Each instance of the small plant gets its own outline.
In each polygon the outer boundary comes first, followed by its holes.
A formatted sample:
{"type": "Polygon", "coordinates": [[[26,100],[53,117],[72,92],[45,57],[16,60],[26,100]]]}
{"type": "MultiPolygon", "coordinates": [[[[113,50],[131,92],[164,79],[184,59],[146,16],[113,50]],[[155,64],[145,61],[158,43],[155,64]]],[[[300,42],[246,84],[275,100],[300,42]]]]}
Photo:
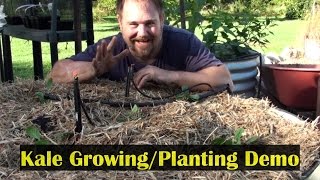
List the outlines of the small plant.
{"type": "Polygon", "coordinates": [[[35,145],[46,145],[50,144],[50,142],[42,137],[40,132],[39,128],[33,125],[29,126],[26,130],[26,133],[27,135],[35,140],[35,145]]]}
{"type": "Polygon", "coordinates": [[[188,86],[182,86],[181,89],[182,92],[177,95],[176,94],[176,99],[188,101],[198,101],[200,98],[198,94],[190,94],[190,91],[188,86]]]}
{"type": "Polygon", "coordinates": [[[120,122],[124,122],[130,120],[134,120],[138,119],[142,117],[141,109],[138,107],[139,106],[135,104],[132,106],[130,111],[122,112],[120,116],[117,117],[117,121],[120,122]]]}
{"type": "Polygon", "coordinates": [[[131,113],[134,114],[139,113],[139,107],[135,104],[131,109],[131,113]]]}
{"type": "Polygon", "coordinates": [[[50,2],[47,6],[47,4],[43,4],[39,2],[39,4],[27,4],[17,7],[15,11],[16,13],[20,11],[20,10],[24,10],[24,14],[28,14],[27,13],[28,10],[33,8],[38,10],[37,13],[37,15],[50,15],[50,11],[51,11],[50,7],[52,6],[50,2]]]}
{"type": "Polygon", "coordinates": [[[235,132],[233,138],[229,138],[219,137],[215,139],[210,143],[213,145],[239,145],[244,144],[248,145],[256,143],[259,137],[257,136],[253,136],[249,138],[245,141],[241,141],[241,137],[243,136],[244,130],[243,128],[238,128],[235,132]]]}
{"type": "Polygon", "coordinates": [[[129,112],[127,116],[129,117],[127,118],[134,120],[138,119],[142,117],[142,113],[141,110],[138,105],[134,104],[134,105],[135,106],[131,107],[131,111],[129,112]]]}

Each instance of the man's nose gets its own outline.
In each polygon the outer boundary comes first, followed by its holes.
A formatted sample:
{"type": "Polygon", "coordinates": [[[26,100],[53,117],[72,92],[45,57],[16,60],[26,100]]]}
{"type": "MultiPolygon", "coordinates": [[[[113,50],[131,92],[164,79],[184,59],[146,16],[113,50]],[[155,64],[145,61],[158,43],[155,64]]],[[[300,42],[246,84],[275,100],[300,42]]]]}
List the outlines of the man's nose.
{"type": "Polygon", "coordinates": [[[138,27],[138,37],[143,37],[147,36],[148,33],[147,32],[148,30],[146,25],[142,24],[141,23],[138,27]]]}

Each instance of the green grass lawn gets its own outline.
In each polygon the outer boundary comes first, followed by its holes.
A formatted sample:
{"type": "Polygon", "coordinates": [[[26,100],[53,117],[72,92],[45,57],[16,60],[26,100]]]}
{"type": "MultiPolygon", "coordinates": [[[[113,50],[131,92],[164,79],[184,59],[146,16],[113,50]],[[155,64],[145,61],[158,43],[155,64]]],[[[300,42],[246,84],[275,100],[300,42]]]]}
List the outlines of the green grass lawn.
{"type": "MultiPolygon", "coordinates": [[[[274,26],[272,30],[275,34],[268,37],[270,44],[264,49],[257,48],[255,49],[263,53],[272,52],[279,54],[284,48],[290,46],[297,47],[301,47],[303,42],[302,40],[304,27],[303,25],[305,22],[301,20],[295,20],[291,21],[277,21],[278,26],[274,26]]],[[[32,46],[32,42],[30,41],[15,38],[11,38],[12,54],[14,73],[15,78],[33,78],[33,65],[32,46]]],[[[100,39],[104,37],[116,34],[118,31],[117,22],[113,19],[106,19],[106,22],[98,23],[94,24],[94,32],[95,42],[100,39]]],[[[59,59],[66,58],[74,54],[74,42],[70,42],[66,43],[58,43],[58,51],[59,59]]],[[[44,69],[45,77],[51,68],[51,64],[49,43],[42,43],[42,54],[44,69]]],[[[82,43],[82,49],[84,50],[87,46],[85,40],[82,43]]],[[[196,31],[196,35],[200,38],[202,37],[196,31]]]]}
{"type": "MultiPolygon", "coordinates": [[[[32,41],[25,40],[11,37],[11,47],[13,64],[14,76],[16,78],[33,78],[33,62],[32,45],[32,41]]],[[[101,23],[97,24],[94,24],[94,31],[95,42],[100,39],[107,36],[113,35],[118,33],[118,28],[116,23],[101,23]]],[[[42,55],[44,71],[44,76],[47,75],[51,68],[50,45],[51,44],[43,42],[41,43],[42,51],[42,55]]],[[[59,59],[67,58],[71,56],[75,53],[74,46],[74,42],[63,42],[58,44],[58,55],[59,59]]],[[[87,46],[86,41],[82,41],[82,49],[84,50],[87,46]]]]}
{"type": "Polygon", "coordinates": [[[277,26],[273,27],[272,27],[271,31],[275,34],[269,35],[267,39],[270,41],[266,48],[262,49],[258,47],[254,49],[264,54],[268,53],[269,52],[273,52],[279,54],[281,53],[283,49],[287,47],[302,48],[303,46],[303,40],[306,21],[300,20],[288,20],[284,21],[278,21],[276,22],[277,26]]]}

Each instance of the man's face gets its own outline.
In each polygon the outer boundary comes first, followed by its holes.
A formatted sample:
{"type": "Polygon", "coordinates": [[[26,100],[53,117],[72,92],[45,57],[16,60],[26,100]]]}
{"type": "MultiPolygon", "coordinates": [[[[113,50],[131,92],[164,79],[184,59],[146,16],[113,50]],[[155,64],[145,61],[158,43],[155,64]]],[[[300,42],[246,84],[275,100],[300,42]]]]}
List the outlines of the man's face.
{"type": "Polygon", "coordinates": [[[118,19],[119,25],[123,35],[124,40],[127,44],[132,55],[138,59],[147,63],[154,59],[161,47],[162,41],[163,14],[157,10],[154,4],[149,1],[143,0],[126,0],[124,4],[123,10],[121,15],[118,15],[118,19]]]}

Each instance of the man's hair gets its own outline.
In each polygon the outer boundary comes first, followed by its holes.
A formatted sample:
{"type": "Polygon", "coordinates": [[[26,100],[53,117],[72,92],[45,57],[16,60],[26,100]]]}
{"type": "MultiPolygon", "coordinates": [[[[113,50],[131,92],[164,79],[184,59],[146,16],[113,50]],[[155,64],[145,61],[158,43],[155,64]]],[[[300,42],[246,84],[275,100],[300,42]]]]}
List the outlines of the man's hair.
{"type": "MultiPolygon", "coordinates": [[[[163,13],[164,12],[163,7],[163,1],[161,0],[135,0],[138,1],[148,1],[153,3],[157,9],[159,13],[163,13]]],[[[122,10],[123,12],[123,7],[126,0],[117,0],[116,8],[117,12],[117,14],[121,15],[122,10]]]]}

